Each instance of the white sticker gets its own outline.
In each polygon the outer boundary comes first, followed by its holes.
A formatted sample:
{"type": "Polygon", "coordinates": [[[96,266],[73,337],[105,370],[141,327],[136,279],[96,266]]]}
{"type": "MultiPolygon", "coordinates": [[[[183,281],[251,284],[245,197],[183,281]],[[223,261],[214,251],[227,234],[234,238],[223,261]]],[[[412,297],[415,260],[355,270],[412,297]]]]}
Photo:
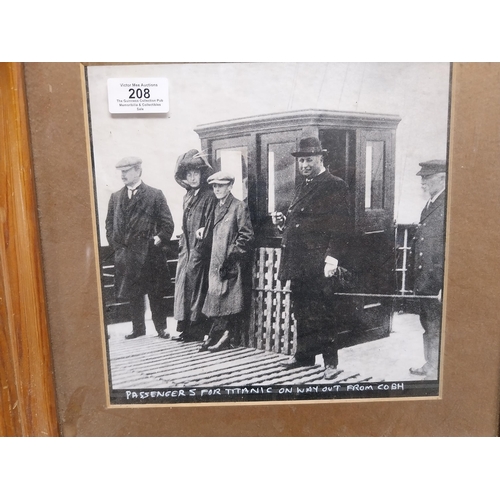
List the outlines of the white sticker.
{"type": "Polygon", "coordinates": [[[107,82],[108,88],[108,94],[109,112],[112,114],[123,113],[132,114],[168,113],[169,109],[168,88],[168,78],[109,78],[107,82]]]}

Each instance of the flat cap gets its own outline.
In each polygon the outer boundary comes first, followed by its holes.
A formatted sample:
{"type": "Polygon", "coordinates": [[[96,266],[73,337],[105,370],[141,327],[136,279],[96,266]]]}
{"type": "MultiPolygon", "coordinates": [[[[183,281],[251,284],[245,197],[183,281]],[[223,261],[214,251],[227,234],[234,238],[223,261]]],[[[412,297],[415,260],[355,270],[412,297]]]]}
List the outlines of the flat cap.
{"type": "Polygon", "coordinates": [[[234,176],[227,172],[219,171],[210,176],[207,180],[208,184],[229,184],[234,182],[235,178],[234,176]]]}
{"type": "Polygon", "coordinates": [[[136,166],[141,166],[142,164],[142,159],[138,157],[130,156],[122,159],[116,164],[115,168],[120,169],[129,169],[136,166]]]}
{"type": "Polygon", "coordinates": [[[445,160],[431,160],[424,162],[418,164],[422,168],[416,175],[422,176],[426,176],[433,175],[437,173],[446,172],[447,170],[447,164],[445,160]]]}

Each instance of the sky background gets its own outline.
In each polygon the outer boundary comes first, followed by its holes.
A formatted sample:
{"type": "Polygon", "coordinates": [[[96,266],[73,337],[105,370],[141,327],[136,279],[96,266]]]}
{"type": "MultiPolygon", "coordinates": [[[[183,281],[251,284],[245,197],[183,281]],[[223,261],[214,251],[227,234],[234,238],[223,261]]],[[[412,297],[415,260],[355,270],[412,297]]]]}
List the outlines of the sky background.
{"type": "Polygon", "coordinates": [[[174,181],[175,164],[179,155],[191,149],[201,149],[200,139],[193,129],[202,124],[263,114],[306,109],[318,109],[395,114],[401,117],[396,133],[396,165],[395,219],[400,223],[416,223],[425,200],[417,173],[419,162],[446,157],[447,147],[450,64],[444,63],[209,63],[88,66],[88,85],[98,213],[101,243],[105,245],[104,224],[110,194],[123,186],[115,164],[124,156],[140,156],[143,160],[143,181],[164,191],[176,225],[174,234],[179,234],[182,214],[182,198],[186,191],[174,181]],[[111,115],[108,110],[107,78],[166,77],[169,81],[170,111],[168,115],[111,115]]]}

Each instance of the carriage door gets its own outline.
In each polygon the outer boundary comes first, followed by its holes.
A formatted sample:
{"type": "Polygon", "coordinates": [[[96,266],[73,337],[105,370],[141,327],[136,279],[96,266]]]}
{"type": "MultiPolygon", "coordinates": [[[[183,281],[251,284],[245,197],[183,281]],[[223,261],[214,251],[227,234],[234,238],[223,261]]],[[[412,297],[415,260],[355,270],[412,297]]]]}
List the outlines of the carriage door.
{"type": "Polygon", "coordinates": [[[246,137],[232,138],[212,141],[212,163],[216,170],[222,170],[235,176],[235,181],[232,189],[232,193],[237,199],[248,202],[248,147],[246,137]]]}
{"type": "MultiPolygon", "coordinates": [[[[357,155],[355,201],[356,257],[356,269],[360,272],[359,292],[367,294],[390,294],[396,291],[395,257],[394,248],[394,148],[395,132],[388,130],[362,130],[357,130],[357,155]]],[[[378,297],[363,297],[356,301],[361,330],[373,337],[384,336],[390,333],[392,313],[392,300],[378,297]]]]}

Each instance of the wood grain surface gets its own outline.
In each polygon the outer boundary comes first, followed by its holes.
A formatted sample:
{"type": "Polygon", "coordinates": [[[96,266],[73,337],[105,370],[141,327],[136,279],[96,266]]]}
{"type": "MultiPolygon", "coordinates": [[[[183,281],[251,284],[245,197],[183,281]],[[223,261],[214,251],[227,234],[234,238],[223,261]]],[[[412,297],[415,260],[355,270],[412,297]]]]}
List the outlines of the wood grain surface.
{"type": "MultiPolygon", "coordinates": [[[[451,115],[449,212],[442,390],[441,399],[329,402],[279,404],[125,408],[109,407],[107,398],[101,308],[98,290],[96,239],[89,165],[82,69],[79,63],[30,63],[25,65],[34,168],[36,181],[51,337],[61,433],[67,436],[439,436],[492,436],[498,434],[500,381],[499,277],[500,219],[500,147],[499,138],[500,94],[498,90],[500,63],[454,63],[451,115]]],[[[21,380],[33,380],[24,351],[38,341],[49,358],[38,329],[34,327],[33,340],[2,334],[2,371],[24,370],[21,380]],[[10,355],[6,357],[3,344],[8,345],[10,355]]],[[[14,272],[29,265],[23,252],[36,240],[36,234],[18,235],[14,249],[4,247],[9,244],[9,233],[4,228],[2,258],[5,252],[10,259],[2,263],[2,272],[14,272]]],[[[22,306],[12,298],[18,291],[4,278],[2,309],[22,306]],[[5,294],[6,284],[12,288],[5,294]]],[[[15,385],[2,400],[2,406],[13,407],[19,392],[15,385]]],[[[27,227],[33,232],[35,207],[26,207],[27,227]]],[[[11,189],[13,172],[2,184],[2,207],[5,202],[5,192],[11,189]]],[[[32,300],[41,296],[41,283],[38,279],[32,300]]],[[[16,410],[24,414],[29,407],[24,399],[23,407],[16,410]]],[[[38,310],[34,307],[37,319],[43,308],[39,303],[38,310]]],[[[10,317],[14,329],[16,311],[10,317]]],[[[15,433],[16,425],[10,424],[11,433],[15,433]]]]}
{"type": "Polygon", "coordinates": [[[45,299],[33,175],[30,150],[27,112],[25,99],[23,67],[18,63],[0,63],[0,268],[0,385],[0,436],[58,436],[54,386],[45,299]]]}

